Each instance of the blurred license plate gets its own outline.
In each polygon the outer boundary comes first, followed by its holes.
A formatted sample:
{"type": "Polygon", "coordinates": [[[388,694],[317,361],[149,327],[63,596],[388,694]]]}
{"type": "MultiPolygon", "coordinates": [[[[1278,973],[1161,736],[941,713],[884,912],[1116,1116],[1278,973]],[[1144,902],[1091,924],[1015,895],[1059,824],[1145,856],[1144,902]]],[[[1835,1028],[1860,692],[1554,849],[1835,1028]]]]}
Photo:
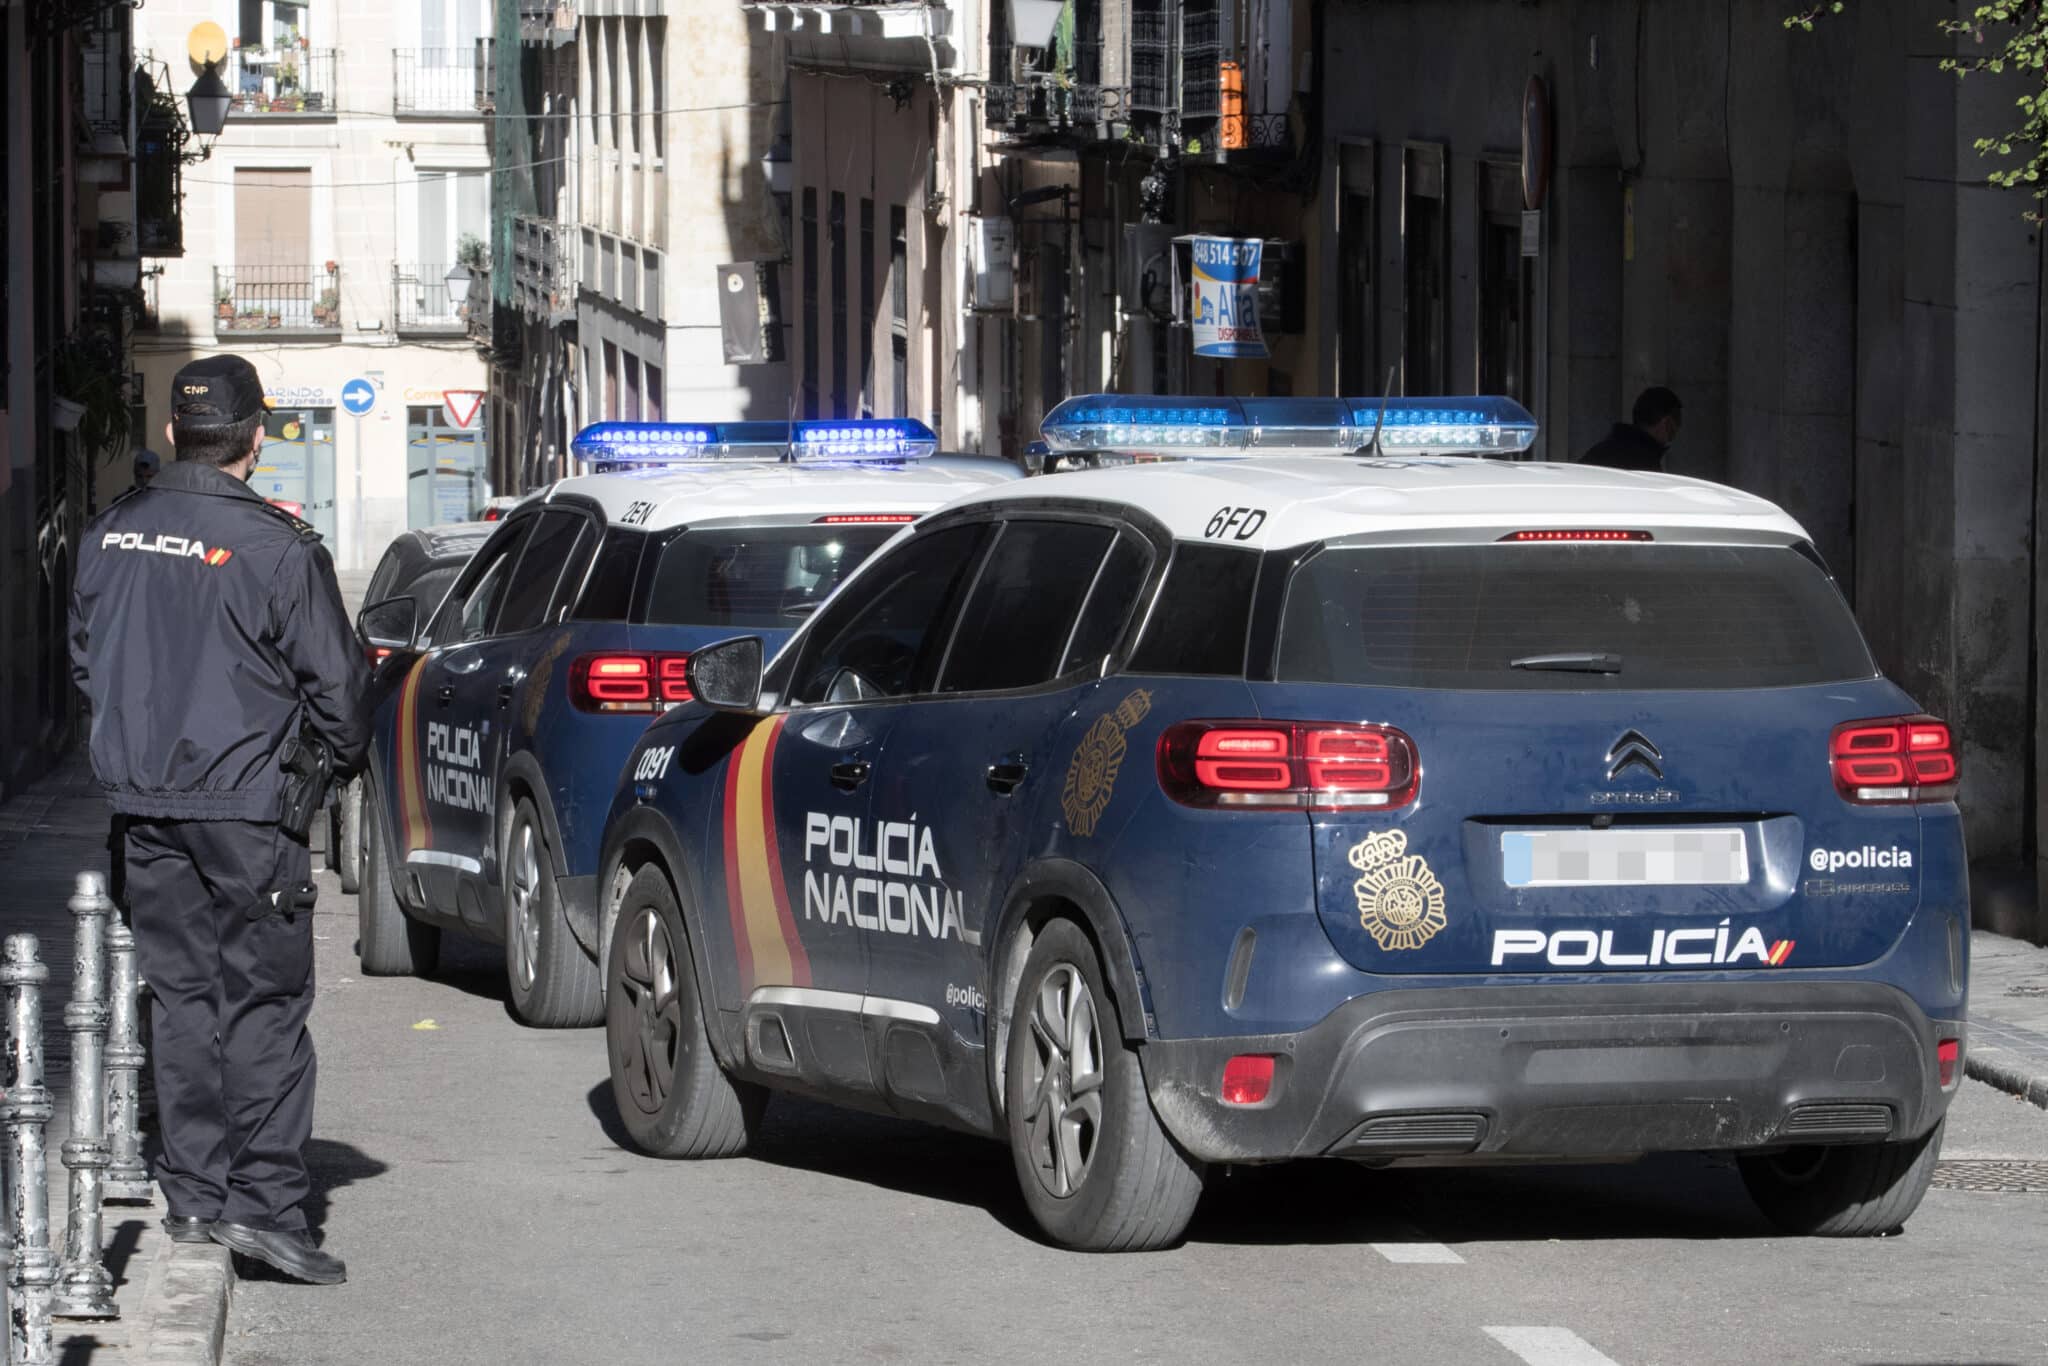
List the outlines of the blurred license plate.
{"type": "Polygon", "coordinates": [[[1659,828],[1504,832],[1501,836],[1504,882],[1513,887],[1584,886],[1737,885],[1750,881],[1745,832],[1740,829],[1685,829],[1659,828]]]}

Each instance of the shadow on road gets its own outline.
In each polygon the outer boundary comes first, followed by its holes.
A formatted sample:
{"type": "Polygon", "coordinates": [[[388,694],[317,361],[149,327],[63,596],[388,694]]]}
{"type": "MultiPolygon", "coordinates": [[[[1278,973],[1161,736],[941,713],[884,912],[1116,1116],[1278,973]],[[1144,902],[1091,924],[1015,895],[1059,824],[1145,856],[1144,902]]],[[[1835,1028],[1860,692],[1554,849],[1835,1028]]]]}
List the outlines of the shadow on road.
{"type": "MultiPolygon", "coordinates": [[[[309,1228],[319,1242],[329,1214],[331,1192],[379,1176],[389,1171],[389,1165],[350,1144],[315,1137],[308,1142],[303,1151],[312,1187],[302,1207],[309,1228]]],[[[267,1265],[238,1254],[233,1258],[237,1276],[243,1280],[292,1282],[267,1265]]]]}

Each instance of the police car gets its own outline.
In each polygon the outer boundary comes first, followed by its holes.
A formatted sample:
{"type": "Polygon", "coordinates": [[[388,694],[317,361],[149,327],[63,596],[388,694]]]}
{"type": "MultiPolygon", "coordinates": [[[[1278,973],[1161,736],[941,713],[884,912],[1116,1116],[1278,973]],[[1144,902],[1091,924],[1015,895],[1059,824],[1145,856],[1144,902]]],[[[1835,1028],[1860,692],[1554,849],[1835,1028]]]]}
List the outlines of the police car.
{"type": "MultiPolygon", "coordinates": [[[[378,604],[400,596],[413,600],[417,617],[431,613],[470,556],[493,530],[487,523],[452,523],[408,530],[395,537],[373,570],[362,601],[378,604]]],[[[361,815],[363,780],[358,776],[339,789],[330,807],[325,853],[326,865],[337,874],[344,894],[358,893],[362,866],[361,815]]],[[[368,647],[371,664],[377,664],[392,651],[387,647],[368,647]]]]}
{"type": "Polygon", "coordinates": [[[420,629],[406,600],[370,605],[361,616],[366,642],[393,652],[383,665],[368,772],[359,948],[365,973],[431,972],[444,928],[505,942],[512,1006],[522,1021],[549,1027],[596,1023],[601,1010],[595,936],[600,823],[627,751],[650,718],[688,698],[683,669],[690,650],[737,633],[785,637],[846,573],[906,521],[965,492],[1018,476],[1014,468],[986,461],[923,467],[935,444],[930,430],[915,422],[599,424],[578,436],[575,451],[597,473],[562,481],[518,504],[491,533],[420,629]]]}
{"type": "Polygon", "coordinates": [[[1029,1210],[1053,1240],[1082,1249],[1150,1249],[1178,1239],[1216,1165],[1330,1156],[1374,1164],[1624,1159],[1669,1149],[1732,1153],[1762,1210],[1790,1231],[1848,1236],[1895,1229],[1925,1192],[1961,1069],[1968,905],[1953,736],[1881,675],[1807,534],[1776,506],[1734,490],[1678,477],[1501,459],[1530,445],[1534,421],[1507,400],[1248,400],[1096,396],[1062,403],[1043,426],[1053,450],[1213,457],[1057,474],[971,495],[928,517],[865,563],[772,659],[746,639],[698,651],[687,669],[696,697],[639,736],[607,823],[602,869],[625,884],[606,963],[606,1021],[613,1092],[631,1141],[652,1154],[704,1157],[742,1149],[771,1090],[802,1093],[1007,1139],[1029,1210]]]}

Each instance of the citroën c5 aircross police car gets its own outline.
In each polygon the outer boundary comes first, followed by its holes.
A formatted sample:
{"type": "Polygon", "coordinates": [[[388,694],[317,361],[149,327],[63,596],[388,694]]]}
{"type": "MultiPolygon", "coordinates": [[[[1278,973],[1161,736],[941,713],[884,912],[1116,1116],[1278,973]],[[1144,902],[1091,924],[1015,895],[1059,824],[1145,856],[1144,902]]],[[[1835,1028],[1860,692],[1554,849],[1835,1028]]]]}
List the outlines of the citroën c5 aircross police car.
{"type": "Polygon", "coordinates": [[[1181,1236],[1210,1169],[1315,1156],[1384,1164],[1620,1159],[1679,1149],[1731,1154],[1761,1209],[1789,1231],[1852,1236],[1896,1228],[1926,1190],[1962,1057],[1968,907],[1952,735],[1877,671],[1849,611],[1798,523],[1765,500],[1692,479],[1509,459],[1534,439],[1529,415],[1505,400],[1252,400],[1094,396],[1062,403],[1042,429],[1052,450],[1191,457],[1048,476],[973,493],[930,515],[864,563],[765,665],[753,641],[722,642],[691,657],[695,698],[640,736],[607,820],[600,869],[619,899],[605,977],[612,1088],[634,1144],[670,1156],[740,1151],[772,1091],[800,1092],[1006,1139],[1031,1213],[1057,1242],[1094,1249],[1155,1248],[1181,1236]]]}

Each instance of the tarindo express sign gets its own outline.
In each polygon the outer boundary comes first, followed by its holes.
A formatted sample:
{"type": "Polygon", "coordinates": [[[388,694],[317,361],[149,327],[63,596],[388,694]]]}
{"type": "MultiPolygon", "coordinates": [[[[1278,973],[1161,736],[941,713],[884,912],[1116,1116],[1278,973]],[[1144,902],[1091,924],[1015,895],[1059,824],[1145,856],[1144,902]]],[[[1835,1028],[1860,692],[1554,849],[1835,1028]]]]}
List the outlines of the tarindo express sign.
{"type": "Polygon", "coordinates": [[[1193,348],[1195,356],[1223,358],[1264,358],[1268,356],[1260,324],[1257,298],[1263,241],[1259,240],[1200,236],[1192,238],[1193,348]]]}

